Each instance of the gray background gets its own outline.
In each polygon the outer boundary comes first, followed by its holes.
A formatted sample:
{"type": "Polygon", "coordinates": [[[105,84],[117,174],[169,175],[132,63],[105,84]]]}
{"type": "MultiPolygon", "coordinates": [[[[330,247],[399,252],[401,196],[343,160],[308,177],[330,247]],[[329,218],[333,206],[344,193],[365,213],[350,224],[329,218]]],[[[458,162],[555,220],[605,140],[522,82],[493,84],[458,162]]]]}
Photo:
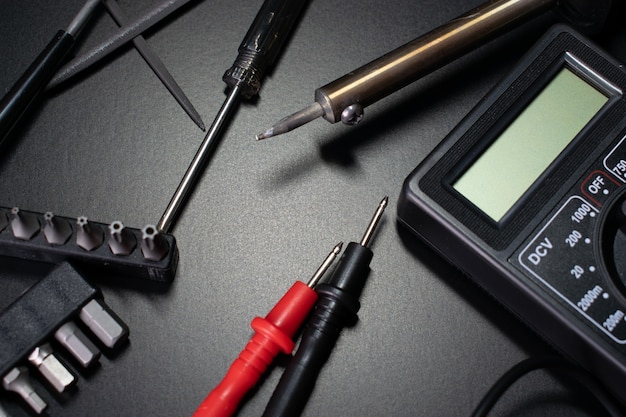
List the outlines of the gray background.
{"type": "MultiPolygon", "coordinates": [[[[372,244],[374,255],[357,325],[344,331],[304,412],[305,416],[467,416],[494,381],[506,370],[528,356],[552,352],[548,346],[485,293],[396,225],[396,202],[404,179],[553,22],[551,16],[540,17],[365,110],[367,118],[356,128],[317,120],[285,136],[257,143],[252,137],[284,116],[311,103],[314,89],[480,4],[470,0],[312,1],[308,6],[279,62],[264,84],[259,99],[241,105],[173,231],[177,239],[181,258],[176,280],[165,293],[138,291],[99,281],[107,302],[131,328],[131,342],[116,354],[103,357],[96,371],[81,375],[76,393],[59,400],[37,382],[38,390],[50,405],[50,415],[85,416],[189,416],[220,379],[252,333],[248,323],[256,315],[264,315],[295,280],[307,280],[336,242],[359,240],[381,197],[388,194],[391,203],[372,244]]],[[[83,214],[100,223],[118,220],[134,228],[157,222],[204,136],[173,99],[133,48],[127,47],[77,80],[47,94],[0,152],[0,205],[75,217],[83,214]]],[[[209,125],[225,98],[222,74],[235,58],[237,48],[262,3],[258,1],[194,1],[145,35],[209,125]]],[[[0,5],[0,92],[5,93],[57,30],[67,25],[83,1],[1,0],[0,5]]],[[[495,416],[599,416],[596,405],[573,385],[540,371],[517,383],[491,414],[495,416]]],[[[0,308],[4,307],[51,268],[47,264],[34,268],[0,257],[0,308]]],[[[260,416],[286,363],[283,357],[241,407],[238,416],[260,416]]],[[[117,27],[102,9],[83,36],[79,51],[99,42],[117,27]]],[[[625,30],[617,30],[597,41],[624,61],[625,30]]],[[[156,2],[141,0],[119,2],[129,16],[136,16],[156,2]]],[[[0,403],[14,416],[28,415],[13,396],[0,395],[0,403]]]]}

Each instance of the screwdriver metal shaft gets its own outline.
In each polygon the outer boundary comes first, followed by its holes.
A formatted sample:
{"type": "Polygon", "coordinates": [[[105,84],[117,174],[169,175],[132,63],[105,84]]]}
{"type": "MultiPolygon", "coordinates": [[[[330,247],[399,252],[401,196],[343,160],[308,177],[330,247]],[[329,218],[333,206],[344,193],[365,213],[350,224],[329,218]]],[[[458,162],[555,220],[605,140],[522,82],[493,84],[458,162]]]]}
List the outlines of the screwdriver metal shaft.
{"type": "Polygon", "coordinates": [[[266,131],[255,136],[258,141],[285,133],[321,117],[332,123],[341,121],[349,125],[357,124],[363,117],[364,108],[454,60],[490,40],[502,31],[522,22],[539,13],[552,9],[564,20],[580,26],[597,24],[592,19],[600,20],[606,16],[608,7],[606,1],[587,1],[580,2],[552,0],[491,0],[478,7],[423,35],[320,88],[315,91],[315,102],[305,108],[282,119],[266,131]]]}
{"type": "Polygon", "coordinates": [[[171,200],[157,225],[157,229],[162,232],[168,232],[171,228],[199,175],[205,168],[207,161],[219,139],[225,123],[230,117],[234,109],[238,105],[240,98],[249,99],[257,94],[261,86],[261,82],[267,70],[275,61],[299,15],[307,0],[266,0],[257,14],[238,50],[238,55],[232,66],[225,72],[223,79],[230,89],[226,99],[213,122],[171,200]]]}
{"type": "Polygon", "coordinates": [[[230,91],[226,99],[206,134],[200,146],[178,186],[162,216],[156,226],[158,230],[164,233],[168,233],[179,213],[198,177],[205,167],[208,158],[217,143],[220,136],[223,125],[229,119],[231,111],[235,108],[239,100],[239,86],[235,86],[230,91]]]}

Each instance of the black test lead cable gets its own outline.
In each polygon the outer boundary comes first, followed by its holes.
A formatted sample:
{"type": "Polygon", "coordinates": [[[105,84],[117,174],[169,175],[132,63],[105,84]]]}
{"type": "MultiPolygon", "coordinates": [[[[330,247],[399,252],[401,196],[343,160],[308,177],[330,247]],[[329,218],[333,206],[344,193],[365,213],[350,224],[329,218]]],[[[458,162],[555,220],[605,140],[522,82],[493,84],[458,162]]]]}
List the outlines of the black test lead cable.
{"type": "Polygon", "coordinates": [[[241,97],[249,99],[258,94],[261,86],[261,81],[266,71],[275,61],[299,15],[307,0],[266,0],[261,7],[238,50],[238,55],[234,63],[225,73],[223,77],[224,82],[229,86],[230,90],[225,100],[194,157],[157,225],[159,231],[166,232],[170,229],[199,175],[203,170],[209,157],[219,138],[223,127],[236,107],[241,97]]]}
{"type": "Polygon", "coordinates": [[[329,357],[342,329],[354,323],[357,319],[357,313],[360,307],[359,298],[369,273],[369,266],[373,253],[368,245],[388,203],[387,196],[380,203],[360,243],[353,242],[349,243],[339,264],[329,280],[317,286],[318,300],[303,332],[299,347],[284,372],[264,412],[263,417],[291,417],[300,415],[313,389],[320,370],[329,357]]]}
{"type": "Polygon", "coordinates": [[[624,415],[620,405],[608,392],[604,386],[596,379],[596,377],[584,369],[561,357],[531,357],[519,363],[507,371],[490,389],[480,402],[471,415],[471,417],[486,417],[498,401],[505,393],[511,385],[530,372],[541,369],[549,371],[557,371],[560,375],[565,376],[578,383],[597,399],[600,405],[608,412],[611,417],[618,417],[624,415]]]}

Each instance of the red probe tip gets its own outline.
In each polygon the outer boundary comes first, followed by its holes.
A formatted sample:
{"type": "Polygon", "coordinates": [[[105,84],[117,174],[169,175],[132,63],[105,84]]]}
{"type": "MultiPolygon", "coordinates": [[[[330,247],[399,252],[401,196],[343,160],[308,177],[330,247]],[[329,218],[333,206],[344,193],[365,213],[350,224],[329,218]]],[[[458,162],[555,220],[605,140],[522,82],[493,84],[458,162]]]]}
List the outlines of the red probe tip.
{"type": "Polygon", "coordinates": [[[340,241],[332,250],[317,270],[313,275],[307,284],[308,288],[314,288],[336,258],[341,251],[343,244],[344,243],[340,241]]]}

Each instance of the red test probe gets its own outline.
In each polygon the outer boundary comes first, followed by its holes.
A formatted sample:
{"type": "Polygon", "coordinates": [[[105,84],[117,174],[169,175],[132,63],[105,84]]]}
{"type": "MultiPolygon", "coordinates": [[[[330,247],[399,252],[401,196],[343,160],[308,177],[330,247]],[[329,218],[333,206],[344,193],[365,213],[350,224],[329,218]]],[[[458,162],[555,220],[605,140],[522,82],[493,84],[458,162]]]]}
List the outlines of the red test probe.
{"type": "Polygon", "coordinates": [[[292,352],[295,345],[292,338],[307,317],[318,298],[314,288],[340,252],[342,245],[341,241],[333,249],[306,285],[298,280],[293,285],[278,302],[265,318],[255,317],[251,323],[251,327],[256,332],[239,356],[232,364],[224,378],[208,395],[194,413],[193,417],[224,417],[231,416],[237,409],[239,403],[246,393],[255,385],[274,358],[281,352],[287,354],[292,352]]]}

